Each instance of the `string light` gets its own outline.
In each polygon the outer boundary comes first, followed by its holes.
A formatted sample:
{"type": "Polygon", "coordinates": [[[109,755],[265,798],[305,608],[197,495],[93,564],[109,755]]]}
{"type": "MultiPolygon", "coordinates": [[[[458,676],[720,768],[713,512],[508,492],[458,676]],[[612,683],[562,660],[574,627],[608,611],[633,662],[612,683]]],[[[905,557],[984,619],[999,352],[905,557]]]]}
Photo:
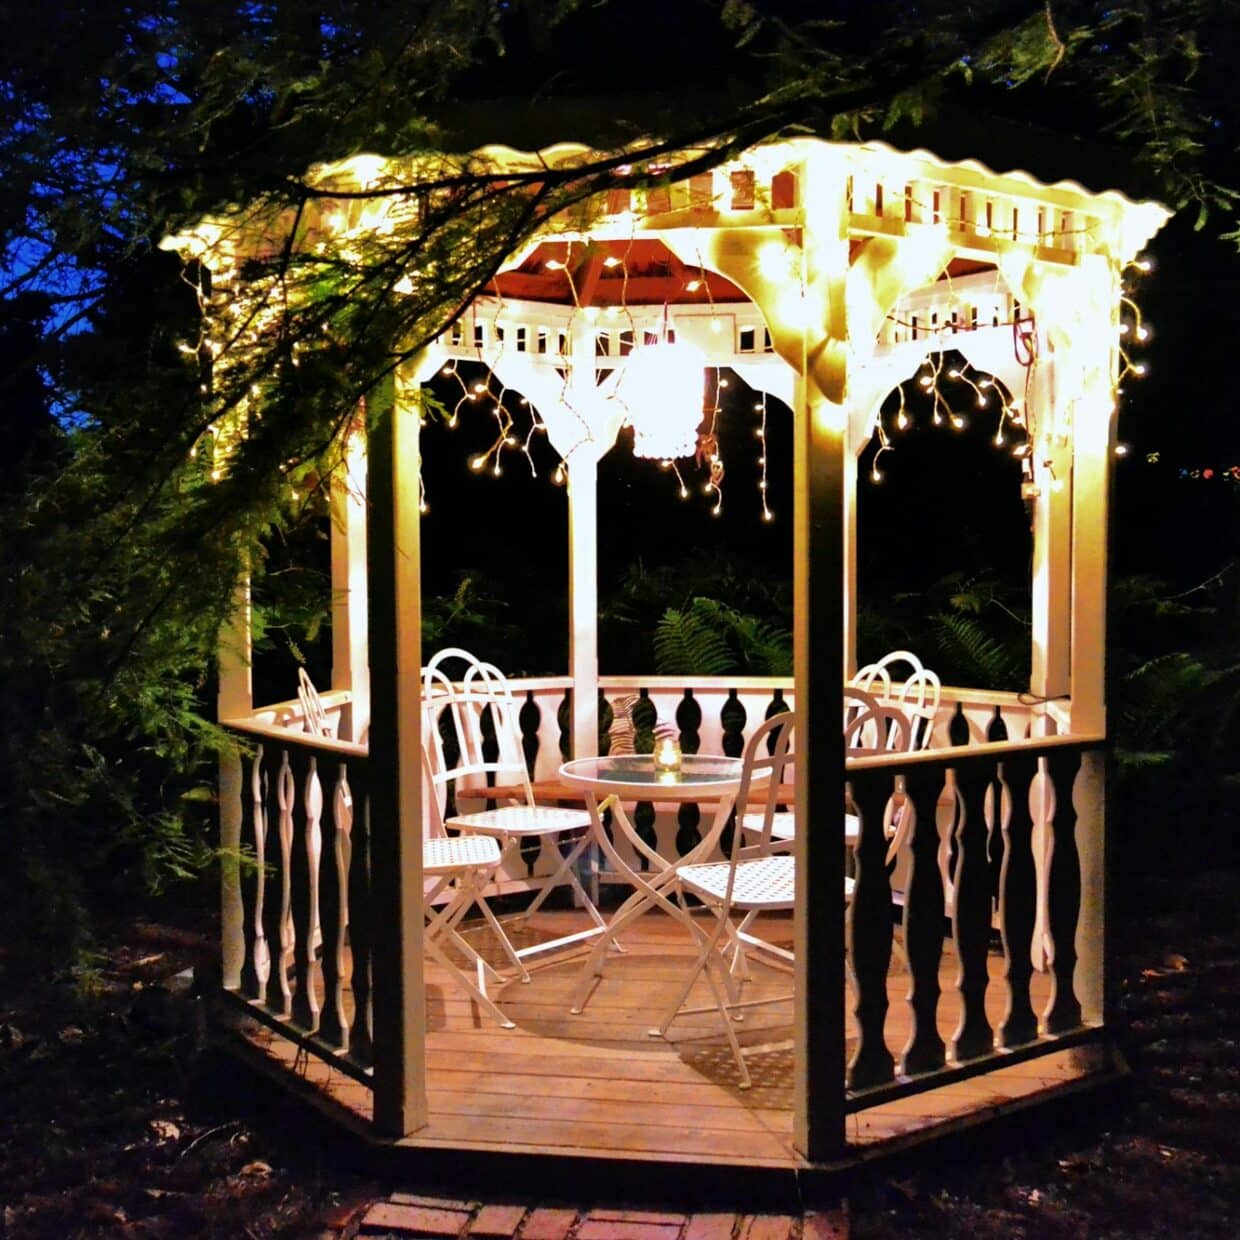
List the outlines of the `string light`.
{"type": "Polygon", "coordinates": [[[761,421],[755,433],[761,445],[759,460],[760,473],[759,488],[762,509],[762,519],[768,523],[774,520],[774,514],[768,504],[768,453],[766,433],[768,415],[767,394],[764,390],[761,395],[760,402],[755,405],[755,411],[759,413],[761,421]]]}

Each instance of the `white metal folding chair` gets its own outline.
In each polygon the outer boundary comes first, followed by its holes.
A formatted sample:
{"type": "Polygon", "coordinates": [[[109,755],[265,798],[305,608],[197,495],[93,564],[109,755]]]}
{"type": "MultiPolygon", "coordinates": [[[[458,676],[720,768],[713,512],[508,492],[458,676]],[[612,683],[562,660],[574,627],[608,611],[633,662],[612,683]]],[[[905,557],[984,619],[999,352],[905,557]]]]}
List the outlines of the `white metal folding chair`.
{"type": "MultiPolygon", "coordinates": [[[[851,684],[844,687],[843,720],[846,752],[852,757],[864,754],[905,751],[912,747],[915,723],[900,705],[886,702],[873,692],[851,684]]],[[[796,835],[795,815],[791,810],[776,810],[767,829],[774,848],[790,845],[796,835]]],[[[746,809],[741,816],[741,829],[753,835],[763,829],[763,814],[746,809]]],[[[856,845],[857,816],[848,813],[845,828],[845,843],[856,845]]],[[[891,686],[890,678],[880,669],[868,683],[891,686]]]]}
{"type": "MultiPolygon", "coordinates": [[[[743,754],[743,773],[736,804],[761,804],[762,824],[757,845],[743,843],[743,831],[735,831],[728,861],[685,866],[677,872],[679,891],[694,895],[716,915],[710,930],[694,926],[699,936],[699,952],[676,999],[656,1032],[663,1037],[678,1016],[712,1009],[683,1006],[697,980],[705,974],[741,1079],[741,1088],[750,1088],[751,1078],[733,1024],[741,1009],[779,1001],[787,996],[749,1000],[737,999],[733,973],[747,974],[747,969],[735,967],[743,957],[743,941],[759,944],[755,938],[741,937],[761,912],[793,909],[795,890],[795,857],[771,851],[771,826],[777,810],[779,786],[792,759],[791,742],[796,716],[791,711],[766,720],[750,737],[743,754]],[[730,919],[734,911],[744,914],[740,925],[735,927],[730,919]],[[731,967],[725,955],[730,946],[734,952],[731,967]]],[[[767,944],[760,945],[790,960],[790,953],[767,944]]]]}
{"type": "Polygon", "coordinates": [[[861,667],[850,682],[851,687],[870,693],[882,703],[898,707],[909,718],[911,730],[907,749],[918,751],[929,747],[941,697],[941,682],[937,674],[924,666],[918,656],[906,649],[889,652],[877,662],[861,667]],[[892,673],[900,670],[902,665],[908,666],[902,682],[892,673]]]}
{"type": "Polygon", "coordinates": [[[468,813],[453,813],[445,818],[445,826],[466,834],[492,836],[502,849],[500,868],[519,851],[522,840],[551,840],[560,858],[555,870],[541,881],[541,889],[521,917],[535,914],[554,886],[566,881],[593,923],[592,928],[516,949],[497,921],[494,925],[522,981],[530,981],[525,959],[579,942],[606,930],[606,924],[580,882],[574,868],[591,841],[591,817],[585,808],[546,806],[535,802],[521,745],[516,706],[506,679],[497,668],[456,647],[438,651],[423,670],[424,738],[431,765],[431,780],[442,802],[450,786],[456,798],[496,799],[487,780],[521,790],[517,796],[505,794],[513,803],[468,813]],[[456,755],[451,756],[441,724],[454,736],[456,755]],[[459,679],[449,678],[444,666],[459,664],[459,679]],[[573,837],[567,851],[560,852],[558,844],[562,835],[573,837]]]}
{"type": "Polygon", "coordinates": [[[486,899],[484,889],[501,862],[501,850],[496,840],[486,836],[446,835],[438,792],[434,785],[429,754],[423,744],[424,809],[423,856],[424,950],[494,1019],[505,1028],[515,1027],[486,994],[486,977],[500,978],[498,972],[459,932],[458,925],[471,908],[476,906],[511,955],[510,945],[486,899]],[[450,944],[475,966],[476,982],[444,951],[445,944],[450,944]]]}
{"type": "Polygon", "coordinates": [[[298,696],[302,709],[304,730],[311,735],[321,737],[330,737],[335,734],[329,721],[319,693],[317,689],[304,667],[298,667],[298,696]]]}

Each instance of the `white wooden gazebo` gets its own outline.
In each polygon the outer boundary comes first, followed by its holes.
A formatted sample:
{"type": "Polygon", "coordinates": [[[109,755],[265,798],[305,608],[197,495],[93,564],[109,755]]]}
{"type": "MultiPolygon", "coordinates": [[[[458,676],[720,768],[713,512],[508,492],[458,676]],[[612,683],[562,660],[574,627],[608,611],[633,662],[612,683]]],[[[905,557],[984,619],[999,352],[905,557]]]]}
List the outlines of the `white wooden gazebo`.
{"type": "MultiPolygon", "coordinates": [[[[1014,1106],[1108,1075],[1104,675],[1108,496],[1123,353],[1122,273],[1168,216],[1160,205],[886,146],[794,138],[763,144],[712,170],[641,191],[619,190],[532,238],[446,334],[401,370],[392,416],[352,439],[333,489],[333,682],[323,695],[336,737],[311,736],[298,703],[252,701],[245,591],[221,648],[220,717],[256,748],[224,764],[221,785],[222,843],[259,852],[267,877],[225,872],[223,891],[223,992],[266,1032],[249,1036],[275,1062],[305,1051],[323,1092],[371,1119],[374,1133],[433,1158],[435,1151],[556,1154],[614,1165],[638,1158],[804,1175],[871,1142],[1014,1106]],[[567,473],[570,661],[564,677],[517,683],[536,781],[553,780],[562,755],[597,752],[600,697],[641,690],[670,719],[691,689],[702,751],[734,743],[776,697],[799,708],[796,816],[815,829],[799,833],[792,1054],[778,1105],[743,1151],[697,1116],[641,1150],[619,1132],[605,1103],[573,1102],[577,1136],[510,1101],[456,1123],[441,1074],[449,1029],[428,1019],[422,936],[420,727],[419,422],[408,395],[438,371],[472,360],[533,405],[567,473]],[[596,468],[624,422],[658,424],[624,387],[624,370],[648,341],[672,337],[790,408],[794,427],[795,674],[791,682],[623,679],[600,674],[596,640],[596,468]],[[838,702],[855,661],[857,465],[890,391],[949,348],[994,386],[1022,441],[1033,529],[1031,680],[1026,695],[947,689],[928,750],[844,761],[838,702]],[[897,780],[918,812],[902,896],[907,975],[896,973],[881,811],[897,780]],[[845,780],[861,812],[860,875],[847,932],[839,898],[845,866],[839,841],[845,780]],[[561,733],[556,709],[571,690],[571,725],[561,733]],[[846,932],[856,983],[845,986],[846,932]]],[[[416,182],[417,162],[359,157],[314,170],[315,184],[346,196],[318,207],[323,228],[393,227],[347,193],[391,180],[416,182]]],[[[225,221],[211,221],[169,243],[224,273],[256,239],[225,221]]],[[[532,153],[489,147],[472,155],[499,171],[570,167],[595,153],[565,144],[532,153]]],[[[565,1057],[564,1038],[526,1030],[525,1059],[565,1057]]],[[[710,1106],[752,1116],[755,1103],[710,1079],[710,1106]]],[[[538,861],[503,884],[510,890],[537,883],[538,861]]],[[[549,1074],[539,1079],[553,1102],[567,1086],[549,1074]]],[[[504,1094],[498,1069],[479,1093],[504,1094]]],[[[530,1094],[528,1073],[511,1093],[530,1094]]]]}

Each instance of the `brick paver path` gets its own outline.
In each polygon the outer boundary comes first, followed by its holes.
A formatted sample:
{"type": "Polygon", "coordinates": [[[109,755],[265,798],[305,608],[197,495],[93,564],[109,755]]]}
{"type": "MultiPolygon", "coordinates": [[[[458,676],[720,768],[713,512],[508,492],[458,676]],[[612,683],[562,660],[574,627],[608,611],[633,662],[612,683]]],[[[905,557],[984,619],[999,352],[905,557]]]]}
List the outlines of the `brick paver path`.
{"type": "Polygon", "coordinates": [[[842,1210],[795,1215],[710,1213],[685,1214],[598,1207],[586,1209],[567,1206],[464,1202],[395,1192],[389,1198],[371,1204],[359,1221],[339,1232],[324,1232],[320,1240],[356,1237],[374,1240],[383,1236],[403,1240],[434,1237],[483,1238],[490,1240],[847,1240],[849,1233],[847,1214],[842,1210]]]}

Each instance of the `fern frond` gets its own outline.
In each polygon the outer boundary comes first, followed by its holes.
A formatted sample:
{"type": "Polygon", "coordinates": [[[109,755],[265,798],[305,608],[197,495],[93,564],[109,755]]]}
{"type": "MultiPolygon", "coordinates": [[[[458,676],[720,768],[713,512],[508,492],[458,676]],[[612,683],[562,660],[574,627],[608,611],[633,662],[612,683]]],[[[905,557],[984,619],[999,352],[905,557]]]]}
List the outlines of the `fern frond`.
{"type": "Polygon", "coordinates": [[[734,661],[724,636],[719,630],[692,613],[669,608],[665,611],[656,628],[654,642],[656,669],[660,675],[721,675],[734,670],[734,661]]]}
{"type": "Polygon", "coordinates": [[[962,682],[989,689],[1010,689],[1019,687],[1022,671],[1019,659],[1002,641],[987,631],[975,617],[958,614],[940,614],[932,618],[931,627],[939,649],[938,665],[942,671],[957,668],[962,675],[962,682]]]}

